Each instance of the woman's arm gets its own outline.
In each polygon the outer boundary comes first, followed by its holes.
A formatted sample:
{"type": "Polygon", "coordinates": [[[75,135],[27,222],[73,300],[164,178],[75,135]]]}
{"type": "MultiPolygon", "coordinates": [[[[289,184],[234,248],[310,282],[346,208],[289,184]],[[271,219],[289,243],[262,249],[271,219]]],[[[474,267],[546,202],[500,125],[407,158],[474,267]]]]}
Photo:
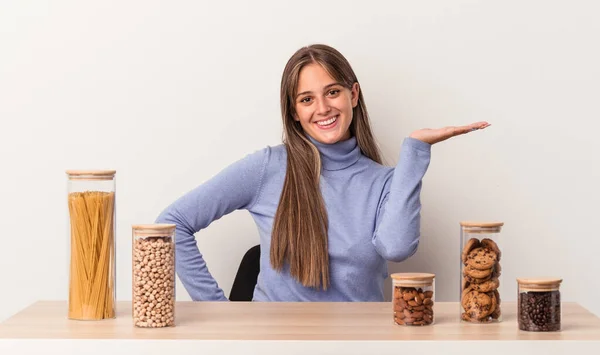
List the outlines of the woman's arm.
{"type": "Polygon", "coordinates": [[[430,160],[431,145],[411,137],[404,140],[399,161],[393,173],[392,179],[383,195],[377,216],[376,227],[372,241],[378,253],[386,260],[398,262],[406,259],[416,253],[420,234],[420,214],[421,206],[420,201],[421,181],[427,170],[430,160]]]}
{"type": "Polygon", "coordinates": [[[186,289],[194,301],[204,300],[209,301],[227,300],[222,290],[210,273],[204,260],[198,248],[194,234],[206,227],[212,222],[237,209],[249,209],[256,201],[259,194],[266,165],[270,155],[270,147],[249,155],[229,166],[215,176],[178,199],[161,213],[155,223],[169,223],[176,224],[176,271],[186,289]]]}
{"type": "Polygon", "coordinates": [[[400,159],[393,173],[391,183],[384,193],[378,209],[375,232],[372,241],[379,254],[387,260],[398,262],[406,259],[416,252],[420,236],[420,213],[421,207],[420,196],[422,181],[430,162],[431,150],[431,145],[445,140],[455,136],[464,134],[491,126],[486,122],[478,122],[467,126],[453,127],[446,127],[438,129],[424,129],[413,132],[403,143],[400,159]]]}

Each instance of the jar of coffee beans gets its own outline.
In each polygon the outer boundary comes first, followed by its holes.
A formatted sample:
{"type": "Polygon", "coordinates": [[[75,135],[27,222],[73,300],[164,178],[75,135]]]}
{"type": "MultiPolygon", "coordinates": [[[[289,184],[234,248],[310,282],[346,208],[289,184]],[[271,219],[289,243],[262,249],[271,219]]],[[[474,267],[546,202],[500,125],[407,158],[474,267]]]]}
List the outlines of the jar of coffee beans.
{"type": "Polygon", "coordinates": [[[435,275],[427,273],[395,273],[391,275],[393,282],[393,296],[392,300],[393,308],[393,317],[395,324],[406,326],[419,326],[432,325],[434,322],[434,281],[435,275]]]}
{"type": "Polygon", "coordinates": [[[561,327],[561,303],[559,287],[562,279],[549,278],[547,279],[530,279],[518,278],[518,325],[520,330],[541,332],[554,331],[560,331],[561,327]]]}
{"type": "Polygon", "coordinates": [[[132,226],[133,240],[133,266],[133,295],[132,299],[133,305],[132,309],[133,322],[136,327],[159,328],[175,325],[175,238],[175,224],[151,224],[149,225],[136,225],[132,226]]]}

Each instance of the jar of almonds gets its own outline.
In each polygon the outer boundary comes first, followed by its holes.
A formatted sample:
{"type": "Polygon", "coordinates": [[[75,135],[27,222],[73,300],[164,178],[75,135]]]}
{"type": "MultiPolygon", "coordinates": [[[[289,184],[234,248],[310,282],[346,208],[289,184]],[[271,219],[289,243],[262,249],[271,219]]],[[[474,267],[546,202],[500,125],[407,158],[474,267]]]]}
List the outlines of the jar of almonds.
{"type": "Polygon", "coordinates": [[[132,226],[133,242],[133,275],[132,280],[133,284],[132,311],[133,322],[136,327],[157,328],[175,325],[175,248],[174,241],[176,224],[151,224],[149,225],[136,225],[132,226]]]}
{"type": "Polygon", "coordinates": [[[434,281],[435,275],[427,273],[395,273],[391,275],[393,282],[393,297],[392,301],[393,307],[393,317],[395,324],[406,326],[422,326],[434,324],[434,298],[435,288],[434,281]]]}

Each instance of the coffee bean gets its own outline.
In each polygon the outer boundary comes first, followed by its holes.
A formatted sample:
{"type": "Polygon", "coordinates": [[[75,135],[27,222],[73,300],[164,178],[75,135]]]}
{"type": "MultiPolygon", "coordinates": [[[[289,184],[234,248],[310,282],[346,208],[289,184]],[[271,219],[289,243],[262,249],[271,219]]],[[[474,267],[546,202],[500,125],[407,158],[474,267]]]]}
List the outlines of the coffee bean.
{"type": "Polygon", "coordinates": [[[518,306],[518,321],[519,329],[527,331],[558,331],[561,327],[561,304],[559,291],[546,291],[544,292],[523,292],[519,293],[518,306]]]}

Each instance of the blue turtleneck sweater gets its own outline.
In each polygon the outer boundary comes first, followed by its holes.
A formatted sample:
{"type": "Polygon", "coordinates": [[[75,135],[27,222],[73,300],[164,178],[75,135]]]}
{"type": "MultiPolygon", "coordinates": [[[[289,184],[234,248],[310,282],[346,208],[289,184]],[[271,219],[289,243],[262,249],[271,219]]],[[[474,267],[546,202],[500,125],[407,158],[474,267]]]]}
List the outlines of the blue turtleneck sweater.
{"type": "Polygon", "coordinates": [[[210,273],[197,246],[194,234],[205,228],[212,222],[237,209],[244,209],[250,212],[258,228],[262,253],[260,257],[260,272],[254,294],[254,301],[384,301],[384,281],[388,276],[386,260],[399,262],[416,253],[420,235],[420,199],[421,181],[429,165],[431,145],[412,138],[406,138],[403,143],[399,162],[395,168],[384,167],[363,155],[357,145],[356,138],[329,145],[312,140],[321,153],[322,167],[320,186],[328,215],[328,248],[330,264],[330,286],[326,291],[305,287],[289,275],[289,267],[278,273],[270,265],[269,254],[272,228],[286,173],[286,148],[282,145],[262,149],[234,163],[209,180],[180,198],[161,213],[156,223],[176,223],[176,272],[193,300],[228,300],[210,273]]]}

